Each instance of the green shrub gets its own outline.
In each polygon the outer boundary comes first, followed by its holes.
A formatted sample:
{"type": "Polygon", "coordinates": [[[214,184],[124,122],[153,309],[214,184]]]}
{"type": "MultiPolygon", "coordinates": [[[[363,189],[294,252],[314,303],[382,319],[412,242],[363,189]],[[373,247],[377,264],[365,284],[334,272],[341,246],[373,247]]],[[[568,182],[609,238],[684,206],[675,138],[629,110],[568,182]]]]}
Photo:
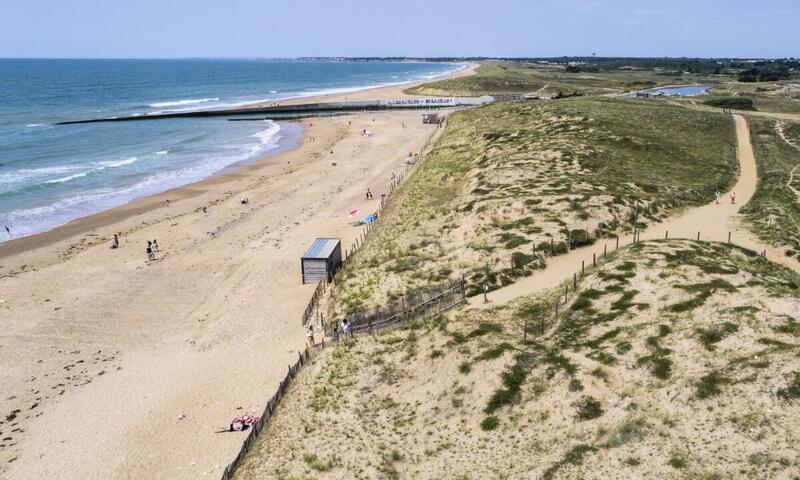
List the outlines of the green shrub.
{"type": "Polygon", "coordinates": [[[724,97],[726,98],[713,99],[705,101],[703,103],[710,106],[720,108],[740,110],[747,110],[754,111],[756,110],[753,99],[745,97],[724,97]]]}
{"type": "Polygon", "coordinates": [[[721,386],[730,383],[730,379],[721,374],[718,370],[714,370],[700,378],[697,384],[697,394],[698,398],[703,399],[709,398],[718,394],[721,393],[721,386]]]}
{"type": "Polygon", "coordinates": [[[795,371],[788,376],[787,381],[787,387],[778,389],[777,396],[785,400],[794,400],[800,398],[800,371],[795,371]]]}
{"type": "Polygon", "coordinates": [[[481,421],[480,425],[483,431],[488,431],[495,430],[499,425],[499,421],[498,417],[494,416],[487,416],[481,421]]]}
{"type": "Polygon", "coordinates": [[[600,401],[590,396],[587,395],[582,397],[575,403],[576,409],[576,418],[579,420],[591,420],[599,417],[603,414],[603,410],[600,401]]]}

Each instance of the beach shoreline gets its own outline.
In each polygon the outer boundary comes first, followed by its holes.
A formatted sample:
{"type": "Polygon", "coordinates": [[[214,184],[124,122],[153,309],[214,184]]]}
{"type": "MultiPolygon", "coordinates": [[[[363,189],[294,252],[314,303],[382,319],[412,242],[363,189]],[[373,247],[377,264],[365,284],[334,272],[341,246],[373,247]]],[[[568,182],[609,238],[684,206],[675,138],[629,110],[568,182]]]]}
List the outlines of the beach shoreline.
{"type": "MultiPolygon", "coordinates": [[[[182,199],[195,195],[199,189],[203,188],[204,183],[230,174],[234,174],[246,167],[267,163],[273,157],[287,150],[286,143],[292,144],[291,148],[296,148],[300,145],[289,139],[281,147],[229,165],[201,180],[168,189],[162,192],[137,198],[118,206],[73,219],[44,231],[11,239],[0,243],[0,261],[4,258],[42,247],[51,245],[64,239],[97,228],[111,225],[133,215],[137,215],[157,207],[159,203],[166,203],[167,199],[182,199]]],[[[298,96],[280,100],[281,103],[288,105],[309,102],[329,102],[355,99],[409,97],[402,90],[431,81],[426,79],[412,82],[402,82],[384,86],[359,88],[352,91],[331,93],[309,96],[298,96]]],[[[464,63],[462,67],[445,75],[436,77],[436,79],[454,78],[459,76],[471,74],[478,65],[473,63],[464,63]]],[[[295,121],[276,121],[282,128],[288,124],[302,124],[304,120],[295,121]]],[[[266,104],[255,102],[244,106],[258,106],[266,104]]],[[[301,131],[300,138],[304,137],[301,131]]]]}
{"type": "MultiPolygon", "coordinates": [[[[0,450],[0,478],[196,478],[208,474],[213,479],[236,454],[244,437],[240,434],[214,434],[236,415],[261,411],[289,364],[294,362],[306,339],[300,317],[315,287],[300,284],[299,258],[315,236],[340,238],[345,249],[363,233],[347,213],[355,209],[365,215],[377,210],[381,193],[387,191],[391,175],[400,171],[409,152],[416,152],[442,129],[423,124],[415,111],[332,117],[303,122],[305,131],[298,146],[230,172],[102,212],[2,247],[0,286],[4,303],[0,304],[0,382],[5,390],[0,402],[0,418],[9,419],[0,429],[11,437],[0,450]],[[155,239],[161,247],[154,262],[146,261],[145,242],[155,239]],[[109,250],[111,236],[122,232],[119,249],[109,250]],[[375,199],[365,199],[365,189],[372,189],[375,199]]],[[[358,94],[402,96],[400,86],[358,94]]]]}

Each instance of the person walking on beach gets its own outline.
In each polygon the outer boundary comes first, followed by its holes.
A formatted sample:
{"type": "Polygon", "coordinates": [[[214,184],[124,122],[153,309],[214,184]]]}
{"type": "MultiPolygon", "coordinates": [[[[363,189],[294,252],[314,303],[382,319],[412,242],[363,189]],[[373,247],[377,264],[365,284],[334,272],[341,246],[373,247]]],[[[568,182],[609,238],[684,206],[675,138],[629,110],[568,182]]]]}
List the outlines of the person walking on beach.
{"type": "Polygon", "coordinates": [[[148,261],[153,261],[155,258],[152,247],[152,242],[148,240],[147,242],[147,246],[146,250],[148,261]]]}
{"type": "Polygon", "coordinates": [[[117,249],[119,246],[119,242],[118,235],[114,233],[110,248],[113,249],[117,249]]]}
{"type": "Polygon", "coordinates": [[[9,239],[13,238],[9,227],[6,224],[5,229],[5,230],[9,239]]]}
{"type": "Polygon", "coordinates": [[[715,193],[716,203],[717,204],[721,203],[720,202],[721,193],[720,193],[718,189],[715,193]]]}
{"type": "Polygon", "coordinates": [[[731,195],[731,204],[735,204],[735,200],[736,196],[735,192],[732,192],[731,195]]]}
{"type": "Polygon", "coordinates": [[[313,347],[315,345],[314,334],[314,329],[313,324],[309,324],[308,326],[307,333],[307,337],[309,344],[310,347],[313,347]]]}
{"type": "Polygon", "coordinates": [[[372,194],[370,189],[368,188],[366,191],[366,199],[371,199],[373,198],[373,194],[372,194]]]}
{"type": "Polygon", "coordinates": [[[154,252],[159,252],[159,246],[156,239],[153,240],[152,248],[154,252]]]}

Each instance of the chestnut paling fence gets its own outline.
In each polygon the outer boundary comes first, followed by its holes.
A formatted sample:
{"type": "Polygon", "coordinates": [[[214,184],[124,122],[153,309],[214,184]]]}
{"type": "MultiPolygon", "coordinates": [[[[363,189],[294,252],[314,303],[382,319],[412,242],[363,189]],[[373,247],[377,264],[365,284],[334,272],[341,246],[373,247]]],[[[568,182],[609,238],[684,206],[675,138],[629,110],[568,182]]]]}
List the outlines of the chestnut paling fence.
{"type": "MultiPolygon", "coordinates": [[[[434,286],[402,297],[399,302],[376,309],[371,312],[349,316],[348,320],[352,326],[351,334],[376,333],[382,329],[394,327],[421,317],[436,314],[451,308],[465,301],[465,279],[460,279],[434,286]]],[[[299,358],[293,365],[289,365],[287,373],[272,398],[268,401],[262,414],[249,431],[236,458],[224,468],[221,480],[229,480],[273,414],[288,388],[292,379],[298,374],[303,366],[315,355],[331,344],[323,339],[321,343],[308,347],[302,352],[298,353],[299,358]]]]}
{"type": "MultiPolygon", "coordinates": [[[[329,345],[323,339],[321,343],[313,345],[298,353],[298,359],[293,365],[289,365],[286,376],[279,384],[277,390],[267,403],[260,418],[249,430],[236,458],[224,468],[221,479],[229,480],[268,422],[287,390],[291,381],[311,358],[329,345]]],[[[444,284],[409,296],[408,308],[404,310],[404,319],[416,318],[434,311],[442,311],[464,301],[463,279],[449,284],[444,284]],[[460,288],[460,297],[454,294],[460,288]]],[[[392,193],[407,179],[413,168],[424,158],[436,134],[435,130],[424,143],[415,162],[406,164],[401,172],[391,180],[386,197],[382,198],[378,211],[380,213],[392,193]]],[[[302,324],[306,325],[316,318],[321,323],[320,303],[327,290],[334,286],[325,280],[319,282],[309,302],[302,315],[302,324]]],[[[367,235],[372,228],[372,224],[366,224],[357,239],[345,253],[344,262],[361,247],[367,235]]],[[[384,322],[375,330],[399,323],[400,319],[384,322]]]]}

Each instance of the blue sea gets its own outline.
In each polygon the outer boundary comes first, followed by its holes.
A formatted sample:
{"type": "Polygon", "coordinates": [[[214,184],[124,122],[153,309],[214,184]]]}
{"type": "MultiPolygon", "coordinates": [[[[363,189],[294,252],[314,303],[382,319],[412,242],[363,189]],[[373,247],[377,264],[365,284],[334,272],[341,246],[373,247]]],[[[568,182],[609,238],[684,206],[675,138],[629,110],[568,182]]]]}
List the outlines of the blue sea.
{"type": "Polygon", "coordinates": [[[270,153],[286,142],[297,141],[299,126],[278,122],[230,122],[223,118],[191,118],[56,126],[54,122],[90,118],[220,108],[255,102],[355,90],[431,78],[457,70],[460,65],[437,63],[350,62],[200,59],[174,60],[50,60],[0,59],[0,241],[7,239],[3,226],[9,227],[14,238],[47,230],[69,221],[217,174],[225,169],[270,153]]]}

